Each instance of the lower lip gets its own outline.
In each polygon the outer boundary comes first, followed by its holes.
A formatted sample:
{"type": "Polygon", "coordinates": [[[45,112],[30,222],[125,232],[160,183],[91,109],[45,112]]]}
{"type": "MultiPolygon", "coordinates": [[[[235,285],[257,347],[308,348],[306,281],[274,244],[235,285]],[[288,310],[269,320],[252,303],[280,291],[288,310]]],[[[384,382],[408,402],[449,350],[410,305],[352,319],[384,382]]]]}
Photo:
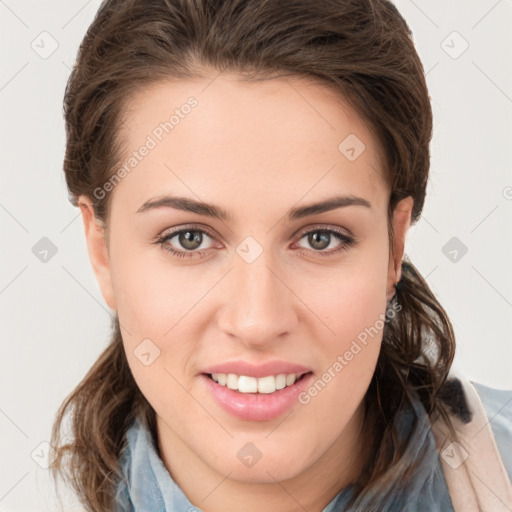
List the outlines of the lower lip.
{"type": "Polygon", "coordinates": [[[298,396],[309,384],[313,377],[312,372],[304,376],[294,384],[272,393],[242,393],[228,388],[217,383],[204,373],[200,376],[204,381],[213,396],[223,409],[233,415],[243,420],[254,421],[267,421],[272,420],[280,416],[298,402],[298,396]]]}

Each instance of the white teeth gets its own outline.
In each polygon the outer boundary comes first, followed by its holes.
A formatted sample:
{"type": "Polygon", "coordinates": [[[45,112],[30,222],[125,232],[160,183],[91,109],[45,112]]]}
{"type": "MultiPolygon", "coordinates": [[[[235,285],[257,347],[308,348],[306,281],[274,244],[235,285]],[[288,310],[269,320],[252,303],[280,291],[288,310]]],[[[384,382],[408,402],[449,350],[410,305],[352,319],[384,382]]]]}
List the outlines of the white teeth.
{"type": "Polygon", "coordinates": [[[286,385],[288,386],[293,385],[296,379],[296,375],[294,374],[290,374],[286,376],[286,385]]]}
{"type": "Polygon", "coordinates": [[[226,381],[226,385],[229,389],[236,390],[238,389],[238,377],[234,374],[228,374],[227,377],[226,381]]]}
{"type": "Polygon", "coordinates": [[[302,374],[281,374],[274,376],[268,376],[260,378],[256,378],[242,375],[217,373],[212,373],[211,378],[223,386],[227,386],[229,389],[236,390],[242,393],[264,393],[268,394],[292,385],[300,378],[302,374]]]}
{"type": "Polygon", "coordinates": [[[253,377],[245,376],[240,376],[238,379],[238,391],[245,393],[254,393],[258,391],[258,379],[253,377]]]}
{"type": "MultiPolygon", "coordinates": [[[[263,393],[271,393],[276,391],[276,379],[273,375],[257,379],[257,388],[258,392],[263,393]]],[[[240,377],[240,382],[241,382],[243,377],[240,377]]]]}
{"type": "Polygon", "coordinates": [[[284,388],[285,386],[286,388],[286,375],[284,374],[279,374],[281,375],[277,375],[275,379],[276,385],[275,383],[276,390],[279,390],[284,388]]]}

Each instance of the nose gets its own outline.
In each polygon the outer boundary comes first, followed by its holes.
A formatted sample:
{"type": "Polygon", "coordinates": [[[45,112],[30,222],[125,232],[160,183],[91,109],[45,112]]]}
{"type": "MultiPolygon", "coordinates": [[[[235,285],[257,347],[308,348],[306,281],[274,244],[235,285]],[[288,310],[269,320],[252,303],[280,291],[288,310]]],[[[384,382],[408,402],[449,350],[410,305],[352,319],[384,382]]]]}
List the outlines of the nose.
{"type": "Polygon", "coordinates": [[[296,307],[297,300],[293,293],[293,286],[286,282],[286,272],[264,251],[254,262],[248,263],[239,256],[235,256],[234,268],[229,274],[225,290],[223,305],[218,312],[218,326],[221,331],[236,338],[250,348],[264,349],[281,337],[294,330],[298,322],[296,307]]]}

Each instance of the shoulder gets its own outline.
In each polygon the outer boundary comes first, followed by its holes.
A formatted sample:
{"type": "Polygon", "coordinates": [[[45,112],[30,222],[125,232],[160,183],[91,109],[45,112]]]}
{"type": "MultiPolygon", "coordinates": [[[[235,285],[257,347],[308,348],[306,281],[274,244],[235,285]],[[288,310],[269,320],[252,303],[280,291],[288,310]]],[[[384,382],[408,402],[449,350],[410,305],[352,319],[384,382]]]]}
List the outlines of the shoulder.
{"type": "Polygon", "coordinates": [[[487,415],[499,451],[504,465],[512,482],[512,389],[496,389],[471,380],[479,396],[487,415]]]}

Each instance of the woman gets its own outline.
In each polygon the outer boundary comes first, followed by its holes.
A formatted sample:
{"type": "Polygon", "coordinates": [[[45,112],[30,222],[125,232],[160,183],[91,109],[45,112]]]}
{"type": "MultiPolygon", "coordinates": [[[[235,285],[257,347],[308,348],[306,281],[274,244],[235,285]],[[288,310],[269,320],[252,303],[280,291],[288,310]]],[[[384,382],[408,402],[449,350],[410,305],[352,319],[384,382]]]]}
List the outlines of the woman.
{"type": "Polygon", "coordinates": [[[67,475],[88,510],[228,511],[455,510],[451,483],[477,456],[461,435],[477,414],[497,417],[492,426],[499,451],[485,452],[498,478],[489,483],[495,504],[509,500],[511,413],[497,414],[512,394],[477,385],[486,413],[466,382],[449,375],[455,348],[454,332],[445,312],[403,250],[407,233],[422,213],[428,177],[432,116],[423,70],[408,27],[393,5],[385,1],[294,1],[108,0],[103,3],[82,44],[65,93],[67,144],[64,168],[72,202],[81,208],[90,259],[106,303],[115,313],[112,342],[57,413],[52,442],[59,455],[52,469],[67,475]],[[61,424],[69,412],[74,440],[66,445],[60,437],[61,424]]]}

